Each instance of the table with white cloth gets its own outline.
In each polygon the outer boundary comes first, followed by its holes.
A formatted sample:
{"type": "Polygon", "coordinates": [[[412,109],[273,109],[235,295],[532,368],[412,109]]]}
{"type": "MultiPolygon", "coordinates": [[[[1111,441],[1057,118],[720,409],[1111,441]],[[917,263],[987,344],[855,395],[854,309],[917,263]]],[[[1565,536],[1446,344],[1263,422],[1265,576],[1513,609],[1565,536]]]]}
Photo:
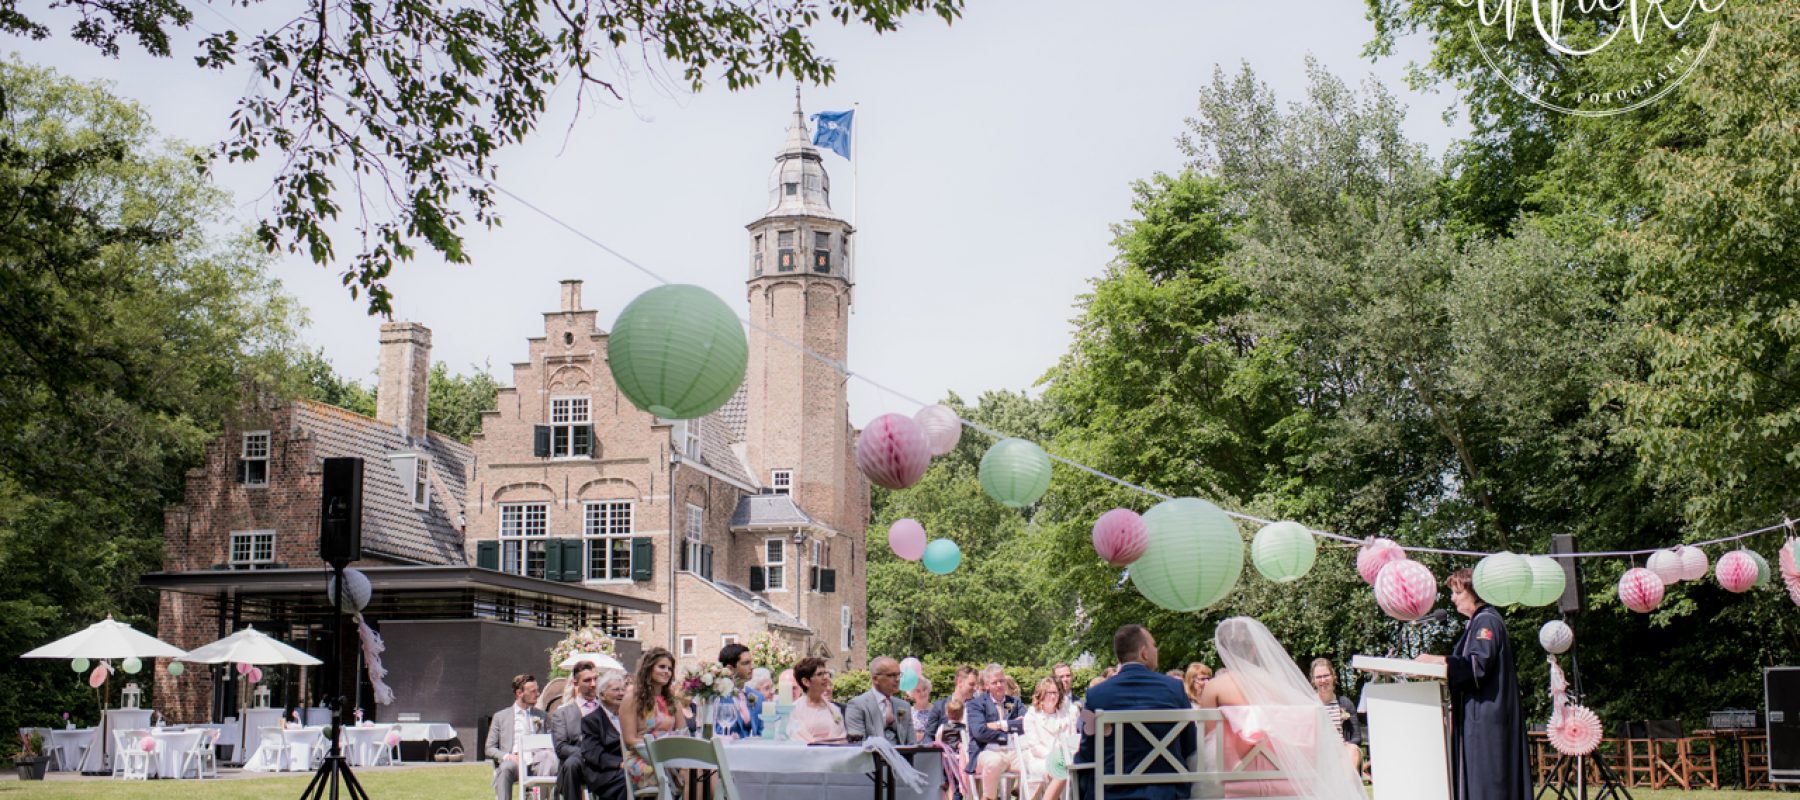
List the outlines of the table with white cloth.
{"type": "Polygon", "coordinates": [[[76,771],[82,762],[82,749],[91,745],[97,739],[98,727],[61,730],[52,730],[48,744],[57,754],[57,770],[62,771],[76,771]]]}
{"type": "Polygon", "coordinates": [[[108,772],[112,770],[113,762],[114,732],[150,728],[151,711],[146,709],[111,709],[103,712],[102,734],[94,745],[90,746],[87,757],[82,763],[81,772],[108,772]]]}
{"type": "Polygon", "coordinates": [[[385,737],[396,728],[391,724],[377,724],[379,725],[347,726],[340,729],[340,748],[351,766],[371,766],[381,761],[381,753],[386,748],[385,737]]]}
{"type": "Polygon", "coordinates": [[[186,777],[183,763],[189,753],[199,746],[201,739],[209,733],[206,729],[152,729],[151,736],[157,743],[154,761],[154,775],[161,777],[176,778],[186,777]]]}
{"type": "MultiPolygon", "coordinates": [[[[726,743],[725,749],[732,780],[743,800],[784,800],[795,797],[817,798],[835,800],[869,800],[873,795],[875,786],[869,775],[875,770],[876,756],[857,745],[819,746],[759,739],[746,739],[726,743]]],[[[903,783],[894,787],[895,800],[935,800],[942,797],[943,770],[940,752],[922,748],[911,756],[912,767],[926,774],[928,782],[923,791],[911,792],[903,783]]]]}
{"type": "Polygon", "coordinates": [[[248,708],[243,711],[237,737],[227,742],[234,745],[232,762],[237,763],[247,763],[251,754],[259,744],[259,731],[263,728],[277,728],[282,726],[283,714],[282,710],[277,708],[248,708]]]}
{"type": "Polygon", "coordinates": [[[311,753],[323,739],[326,729],[322,727],[280,728],[281,749],[277,752],[267,752],[260,728],[255,734],[255,748],[246,760],[244,769],[252,771],[310,771],[312,767],[311,753]]]}
{"type": "Polygon", "coordinates": [[[402,741],[427,742],[443,741],[457,739],[457,734],[454,728],[447,723],[427,722],[399,722],[402,741]]]}

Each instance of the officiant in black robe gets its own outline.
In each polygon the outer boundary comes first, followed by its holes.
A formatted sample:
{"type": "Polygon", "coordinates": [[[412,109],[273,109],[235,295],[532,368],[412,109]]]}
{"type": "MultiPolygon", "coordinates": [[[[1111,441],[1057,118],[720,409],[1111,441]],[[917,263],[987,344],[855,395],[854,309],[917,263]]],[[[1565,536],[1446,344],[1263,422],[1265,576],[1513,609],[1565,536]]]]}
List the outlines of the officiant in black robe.
{"type": "Polygon", "coordinates": [[[1471,570],[1461,569],[1446,580],[1455,610],[1471,619],[1449,657],[1422,655],[1421,659],[1445,664],[1452,703],[1452,732],[1451,751],[1452,785],[1454,800],[1530,800],[1531,779],[1528,761],[1526,729],[1514,657],[1506,632],[1504,619],[1497,609],[1481,601],[1472,588],[1471,570]]]}

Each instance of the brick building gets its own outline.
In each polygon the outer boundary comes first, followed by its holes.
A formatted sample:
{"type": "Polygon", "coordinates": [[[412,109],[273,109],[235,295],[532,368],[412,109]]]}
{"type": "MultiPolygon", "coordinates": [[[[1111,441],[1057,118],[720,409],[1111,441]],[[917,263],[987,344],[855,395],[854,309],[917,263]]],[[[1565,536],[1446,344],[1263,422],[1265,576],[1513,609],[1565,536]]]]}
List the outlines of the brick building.
{"type": "Polygon", "coordinates": [[[806,654],[823,656],[846,668],[865,665],[867,482],[854,466],[844,378],[837,370],[775,338],[799,343],[835,363],[844,361],[852,290],[852,227],[829,207],[829,180],[798,105],[769,181],[769,210],[748,225],[748,310],[753,327],[746,383],[721,410],[695,421],[662,420],[636,408],[618,392],[605,363],[608,334],[581,301],[581,281],[563,281],[559,308],[544,313],[544,335],[529,339],[527,360],[513,364],[512,387],[502,390],[473,445],[465,536],[470,560],[487,569],[581,585],[655,602],[658,612],[626,614],[622,626],[646,646],[667,646],[684,662],[713,659],[720,645],[767,632],[806,654]]]}

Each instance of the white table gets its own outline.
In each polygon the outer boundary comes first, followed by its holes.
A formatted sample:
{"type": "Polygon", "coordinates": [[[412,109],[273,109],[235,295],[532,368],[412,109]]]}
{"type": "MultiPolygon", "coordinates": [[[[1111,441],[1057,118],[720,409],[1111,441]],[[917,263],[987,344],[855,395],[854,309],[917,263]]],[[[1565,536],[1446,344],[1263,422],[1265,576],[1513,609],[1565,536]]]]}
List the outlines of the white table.
{"type": "MultiPolygon", "coordinates": [[[[804,744],[757,739],[748,739],[726,743],[726,758],[735,784],[742,800],[783,800],[800,797],[840,800],[869,800],[873,787],[869,774],[874,770],[875,756],[857,746],[809,746],[804,744]]],[[[912,762],[915,768],[926,774],[928,782],[924,792],[910,792],[902,782],[895,785],[896,800],[937,800],[942,797],[943,768],[940,753],[926,750],[913,756],[912,762]]]]}
{"type": "Polygon", "coordinates": [[[453,727],[445,723],[425,722],[400,722],[399,724],[402,741],[429,742],[452,740],[457,738],[457,734],[453,727]]]}
{"type": "Polygon", "coordinates": [[[104,735],[100,737],[97,746],[90,746],[88,757],[83,763],[82,772],[111,772],[113,761],[113,733],[119,731],[150,728],[151,711],[146,709],[111,709],[105,711],[103,715],[104,722],[102,728],[104,735]]]}
{"type": "Polygon", "coordinates": [[[57,766],[60,771],[77,771],[82,763],[82,748],[91,746],[98,732],[97,726],[70,730],[52,730],[48,744],[57,754],[57,766]]]}
{"type": "Polygon", "coordinates": [[[158,743],[154,761],[154,775],[161,777],[178,778],[185,777],[185,772],[182,768],[183,761],[189,753],[198,746],[202,737],[208,735],[209,731],[197,728],[180,730],[162,729],[152,730],[151,737],[158,743]]]}
{"type": "Polygon", "coordinates": [[[262,736],[263,729],[258,729],[254,734],[255,748],[245,762],[245,769],[251,771],[311,771],[311,753],[322,739],[326,729],[320,727],[298,728],[278,729],[282,746],[276,751],[267,751],[262,736]]]}
{"type": "Polygon", "coordinates": [[[259,731],[263,728],[279,728],[282,724],[282,710],[274,708],[248,708],[243,711],[238,736],[232,740],[222,740],[223,743],[234,744],[233,759],[234,763],[248,763],[250,754],[259,746],[259,731]]]}
{"type": "Polygon", "coordinates": [[[381,753],[386,747],[385,742],[387,735],[398,727],[391,724],[380,724],[363,726],[346,726],[341,729],[340,748],[352,766],[371,766],[381,761],[381,753]]]}

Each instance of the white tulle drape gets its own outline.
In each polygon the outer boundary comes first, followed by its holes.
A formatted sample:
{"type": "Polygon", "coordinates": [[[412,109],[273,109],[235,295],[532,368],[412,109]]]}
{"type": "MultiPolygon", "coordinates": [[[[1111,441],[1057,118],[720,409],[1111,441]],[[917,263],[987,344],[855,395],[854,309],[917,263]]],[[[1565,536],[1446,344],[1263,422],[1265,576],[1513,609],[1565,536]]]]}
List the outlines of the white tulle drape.
{"type": "Polygon", "coordinates": [[[1240,715],[1228,715],[1238,736],[1267,740],[1281,769],[1288,777],[1295,796],[1328,800],[1367,800],[1360,779],[1355,773],[1339,737],[1328,728],[1317,693],[1284,648],[1260,621],[1247,617],[1234,617],[1221,622],[1215,632],[1215,643],[1221,660],[1257,717],[1265,721],[1258,731],[1246,731],[1236,722],[1240,715]]]}

